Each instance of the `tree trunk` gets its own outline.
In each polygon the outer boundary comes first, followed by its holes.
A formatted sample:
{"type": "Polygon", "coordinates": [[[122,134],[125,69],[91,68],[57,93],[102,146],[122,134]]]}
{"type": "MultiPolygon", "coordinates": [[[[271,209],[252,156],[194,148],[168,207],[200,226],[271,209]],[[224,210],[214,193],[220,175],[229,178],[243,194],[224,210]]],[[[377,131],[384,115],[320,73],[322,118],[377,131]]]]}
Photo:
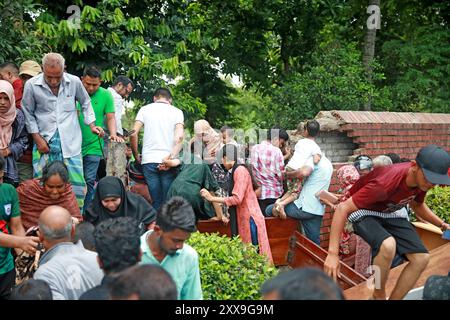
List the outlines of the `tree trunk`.
{"type": "MultiPolygon", "coordinates": [[[[366,73],[367,81],[372,82],[372,71],[371,64],[374,58],[375,51],[375,47],[376,35],[377,26],[373,24],[374,19],[380,19],[380,16],[376,17],[370,13],[371,14],[366,24],[366,30],[367,30],[365,38],[364,50],[363,57],[363,63],[366,73]],[[370,29],[367,25],[370,23],[372,27],[370,29]]],[[[371,111],[371,97],[370,95],[367,102],[364,106],[365,111],[371,111]]],[[[369,0],[369,5],[375,5],[380,7],[380,0],[369,0]]],[[[379,22],[374,24],[380,23],[379,22]]]]}
{"type": "Polygon", "coordinates": [[[109,141],[107,160],[106,169],[106,176],[114,176],[120,178],[123,182],[126,190],[128,190],[127,186],[126,163],[126,143],[120,143],[112,141],[109,141]]]}

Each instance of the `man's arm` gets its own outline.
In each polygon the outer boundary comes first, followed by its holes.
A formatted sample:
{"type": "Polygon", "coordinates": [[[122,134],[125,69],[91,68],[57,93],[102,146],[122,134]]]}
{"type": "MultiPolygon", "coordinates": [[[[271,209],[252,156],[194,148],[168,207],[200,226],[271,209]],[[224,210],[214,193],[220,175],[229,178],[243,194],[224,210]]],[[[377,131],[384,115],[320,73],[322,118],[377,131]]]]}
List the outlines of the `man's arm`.
{"type": "Polygon", "coordinates": [[[16,216],[18,217],[12,217],[9,222],[12,234],[18,236],[25,236],[25,231],[22,224],[20,216],[16,216]]]}
{"type": "Polygon", "coordinates": [[[25,122],[27,130],[32,136],[37,148],[40,153],[49,153],[49,147],[47,141],[40,135],[36,117],[35,115],[36,105],[36,101],[35,103],[33,88],[30,82],[26,82],[24,89],[24,92],[22,100],[22,110],[25,116],[25,122]]]}
{"type": "Polygon", "coordinates": [[[432,211],[427,205],[425,202],[420,203],[415,201],[415,200],[410,201],[410,206],[417,216],[427,221],[440,228],[446,230],[443,228],[449,229],[450,228],[448,223],[447,223],[436,215],[432,211]],[[446,224],[443,226],[444,222],[446,224]]]}
{"type": "Polygon", "coordinates": [[[39,242],[39,238],[37,237],[27,237],[12,235],[1,233],[0,234],[0,245],[1,247],[12,248],[18,248],[23,250],[30,254],[34,254],[35,251],[39,242]]]}
{"type": "Polygon", "coordinates": [[[308,166],[304,166],[299,169],[294,171],[287,171],[286,173],[286,177],[289,178],[298,178],[307,177],[312,174],[313,170],[314,169],[308,166]]]}
{"type": "Polygon", "coordinates": [[[339,274],[339,244],[340,238],[344,228],[348,215],[353,212],[358,210],[351,197],[339,205],[338,205],[334,214],[331,226],[328,254],[325,261],[324,266],[324,271],[336,281],[339,274]]]}
{"type": "Polygon", "coordinates": [[[174,140],[174,144],[171,152],[168,159],[177,157],[182,148],[182,145],[184,137],[184,124],[180,123],[179,123],[175,125],[174,140]]]}
{"type": "Polygon", "coordinates": [[[24,91],[22,101],[22,110],[25,116],[25,120],[27,131],[31,134],[39,133],[39,129],[37,123],[35,115],[36,104],[35,102],[33,89],[31,83],[29,82],[25,83],[24,91]]]}
{"type": "Polygon", "coordinates": [[[117,129],[116,124],[115,113],[113,112],[109,113],[106,113],[106,117],[108,130],[110,133],[110,139],[113,141],[119,142],[123,142],[125,141],[121,138],[117,136],[117,129]]]}
{"type": "Polygon", "coordinates": [[[138,144],[138,139],[139,133],[143,125],[143,122],[136,120],[133,128],[134,132],[130,137],[130,141],[131,147],[134,157],[139,164],[141,162],[141,158],[139,157],[138,144]]]}

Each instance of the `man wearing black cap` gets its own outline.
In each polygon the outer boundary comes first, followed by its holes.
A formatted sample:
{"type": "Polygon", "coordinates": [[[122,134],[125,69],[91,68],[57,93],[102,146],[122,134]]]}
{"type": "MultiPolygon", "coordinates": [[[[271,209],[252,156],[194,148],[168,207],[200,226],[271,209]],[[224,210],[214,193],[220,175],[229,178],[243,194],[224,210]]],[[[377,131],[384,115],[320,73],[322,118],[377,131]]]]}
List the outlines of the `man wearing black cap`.
{"type": "Polygon", "coordinates": [[[437,185],[450,185],[450,179],[448,172],[450,165],[450,155],[443,149],[435,145],[429,145],[420,149],[415,160],[408,163],[401,163],[385,167],[379,167],[357,181],[349,191],[351,197],[337,207],[332,221],[328,254],[324,267],[325,271],[336,279],[339,272],[339,238],[347,218],[352,222],[356,234],[362,237],[372,248],[374,253],[373,264],[380,268],[380,286],[373,291],[373,299],[386,299],[385,285],[388,277],[391,264],[396,252],[407,259],[409,263],[403,270],[389,299],[402,299],[413,286],[428,263],[429,255],[411,223],[399,215],[398,210],[408,203],[417,216],[445,230],[450,229],[449,224],[435,215],[424,202],[427,191],[437,185]]]}

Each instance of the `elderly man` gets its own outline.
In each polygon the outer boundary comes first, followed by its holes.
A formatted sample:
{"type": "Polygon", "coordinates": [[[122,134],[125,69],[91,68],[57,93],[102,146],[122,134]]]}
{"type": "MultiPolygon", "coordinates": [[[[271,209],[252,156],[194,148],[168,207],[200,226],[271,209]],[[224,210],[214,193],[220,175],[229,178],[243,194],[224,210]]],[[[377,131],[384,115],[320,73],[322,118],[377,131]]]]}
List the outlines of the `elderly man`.
{"type": "Polygon", "coordinates": [[[89,125],[91,132],[103,137],[104,132],[101,127],[95,126],[95,116],[88,93],[78,77],[64,72],[65,61],[61,55],[56,53],[48,53],[43,58],[42,63],[44,72],[27,81],[25,86],[22,104],[28,131],[32,136],[35,143],[33,150],[33,164],[34,178],[42,176],[42,169],[46,163],[56,160],[64,161],[69,170],[69,177],[81,211],[83,210],[86,185],[83,174],[82,155],[81,149],[82,137],[76,105],[77,100],[80,104],[85,124],[89,125]]]}
{"type": "Polygon", "coordinates": [[[41,214],[39,218],[39,238],[43,245],[46,251],[40,260],[40,264],[35,273],[33,278],[43,280],[48,283],[51,289],[54,300],[76,300],[86,291],[100,284],[103,277],[103,273],[99,267],[97,261],[97,254],[84,248],[81,243],[76,245],[71,242],[75,232],[75,228],[70,213],[64,208],[57,206],[48,206],[41,214]]]}

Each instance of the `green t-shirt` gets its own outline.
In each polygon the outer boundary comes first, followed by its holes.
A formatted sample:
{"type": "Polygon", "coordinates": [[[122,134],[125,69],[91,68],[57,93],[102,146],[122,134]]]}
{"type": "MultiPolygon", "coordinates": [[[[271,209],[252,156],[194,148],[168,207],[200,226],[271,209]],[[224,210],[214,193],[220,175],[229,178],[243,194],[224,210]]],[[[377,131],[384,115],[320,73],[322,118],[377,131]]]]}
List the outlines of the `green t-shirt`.
{"type": "MultiPolygon", "coordinates": [[[[95,114],[96,120],[95,122],[96,126],[104,127],[103,126],[106,113],[115,113],[114,101],[112,96],[110,92],[104,88],[100,87],[91,97],[91,103],[95,114]]],[[[92,132],[89,126],[84,123],[84,117],[81,111],[81,108],[79,104],[76,105],[79,111],[79,120],[82,133],[82,156],[93,155],[102,156],[103,143],[103,138],[100,138],[92,132]]]]}
{"type": "MultiPolygon", "coordinates": [[[[0,232],[7,234],[11,234],[9,227],[9,222],[11,218],[20,216],[20,212],[18,196],[16,190],[12,185],[4,183],[0,183],[0,232]]],[[[14,268],[14,264],[13,257],[11,253],[11,248],[0,247],[0,275],[6,273],[10,271],[14,268]]]]}

